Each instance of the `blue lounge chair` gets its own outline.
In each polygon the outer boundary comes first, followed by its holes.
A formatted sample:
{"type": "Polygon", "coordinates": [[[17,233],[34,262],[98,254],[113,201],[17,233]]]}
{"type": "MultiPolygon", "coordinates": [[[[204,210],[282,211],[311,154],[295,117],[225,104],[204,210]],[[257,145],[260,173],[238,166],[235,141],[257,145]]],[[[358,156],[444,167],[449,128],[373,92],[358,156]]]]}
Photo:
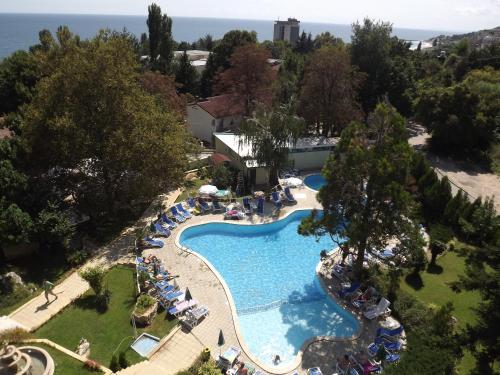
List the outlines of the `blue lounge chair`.
{"type": "Polygon", "coordinates": [[[198,202],[203,212],[203,213],[208,212],[210,211],[210,207],[207,202],[204,202],[206,201],[200,199],[198,202]]]}
{"type": "Polygon", "coordinates": [[[170,302],[174,301],[184,294],[184,292],[182,291],[173,291],[164,295],[161,296],[166,300],[170,302]]]}
{"type": "Polygon", "coordinates": [[[375,356],[379,351],[381,346],[383,346],[385,350],[389,352],[398,351],[402,349],[402,345],[400,341],[396,342],[387,341],[381,338],[376,338],[374,343],[372,343],[368,346],[367,350],[369,355],[371,356],[375,356]]]}
{"type": "Polygon", "coordinates": [[[245,214],[253,214],[253,209],[248,197],[244,197],[243,200],[243,206],[245,214]]]}
{"type": "Polygon", "coordinates": [[[378,328],[376,332],[376,336],[377,338],[381,337],[385,337],[391,339],[397,338],[398,337],[403,333],[404,329],[403,324],[398,327],[393,329],[389,329],[383,328],[382,327],[378,328]]]}
{"type": "Polygon", "coordinates": [[[343,288],[345,289],[340,290],[339,295],[340,298],[346,297],[353,294],[354,293],[359,289],[360,285],[360,283],[358,282],[354,282],[347,288],[343,288]]]}
{"type": "Polygon", "coordinates": [[[167,293],[173,291],[174,291],[175,287],[173,285],[166,283],[158,282],[160,283],[156,283],[155,286],[159,293],[167,293]]]}
{"type": "Polygon", "coordinates": [[[170,210],[174,218],[177,222],[181,223],[186,221],[186,218],[177,211],[176,207],[171,207],[170,210]]]}
{"type": "Polygon", "coordinates": [[[156,222],[154,225],[154,234],[166,237],[169,237],[171,233],[169,229],[162,226],[160,222],[156,222]]]}
{"type": "Polygon", "coordinates": [[[264,214],[264,200],[263,198],[259,198],[257,204],[257,214],[262,215],[264,214]]]}
{"type": "Polygon", "coordinates": [[[281,209],[283,205],[278,193],[279,192],[272,192],[271,196],[274,204],[276,208],[277,209],[281,209]]]}
{"type": "Polygon", "coordinates": [[[182,205],[182,203],[177,203],[175,206],[179,213],[185,217],[187,219],[191,218],[192,216],[182,205]]]}
{"type": "Polygon", "coordinates": [[[393,363],[397,362],[400,358],[400,356],[399,354],[391,353],[387,353],[389,354],[385,357],[384,361],[390,364],[393,363]]]}
{"type": "Polygon", "coordinates": [[[177,224],[172,220],[168,217],[166,213],[163,213],[161,216],[161,221],[171,229],[171,230],[177,227],[177,224]]]}
{"type": "Polygon", "coordinates": [[[220,212],[224,211],[224,207],[218,202],[220,201],[214,200],[212,202],[213,211],[216,212],[220,212]]]}
{"type": "Polygon", "coordinates": [[[147,236],[143,239],[143,243],[144,243],[146,247],[150,247],[159,248],[163,247],[164,243],[162,241],[153,239],[153,238],[147,236]]]}
{"type": "Polygon", "coordinates": [[[287,185],[284,190],[285,196],[288,202],[293,204],[297,203],[297,202],[290,190],[290,189],[287,185]]]}

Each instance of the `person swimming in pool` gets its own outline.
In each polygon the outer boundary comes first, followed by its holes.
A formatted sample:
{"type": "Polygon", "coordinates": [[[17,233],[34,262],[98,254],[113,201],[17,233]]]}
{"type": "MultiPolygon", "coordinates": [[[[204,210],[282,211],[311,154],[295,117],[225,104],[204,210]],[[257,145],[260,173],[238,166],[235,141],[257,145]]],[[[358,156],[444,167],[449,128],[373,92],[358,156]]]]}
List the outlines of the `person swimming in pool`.
{"type": "Polygon", "coordinates": [[[273,361],[274,365],[278,365],[281,361],[281,359],[279,355],[277,354],[274,359],[273,361]]]}

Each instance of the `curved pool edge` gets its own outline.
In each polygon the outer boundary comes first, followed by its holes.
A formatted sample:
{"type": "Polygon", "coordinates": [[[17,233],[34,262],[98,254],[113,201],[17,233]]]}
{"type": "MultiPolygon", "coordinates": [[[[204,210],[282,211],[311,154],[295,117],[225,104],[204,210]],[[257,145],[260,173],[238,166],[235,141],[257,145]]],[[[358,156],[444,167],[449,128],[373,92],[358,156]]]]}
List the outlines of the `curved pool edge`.
{"type": "MultiPolygon", "coordinates": [[[[338,342],[355,340],[359,338],[364,327],[363,322],[354,314],[340,305],[325,285],[319,271],[323,262],[319,261],[315,271],[325,292],[339,307],[343,309],[353,316],[359,325],[356,334],[349,337],[319,336],[312,337],[304,342],[291,363],[282,367],[272,367],[264,363],[252,353],[246,344],[240,329],[240,325],[236,307],[229,287],[222,276],[212,264],[210,261],[200,254],[180,244],[180,238],[183,232],[192,227],[216,223],[222,223],[236,225],[263,225],[273,223],[284,219],[298,211],[308,211],[316,208],[303,207],[290,210],[281,217],[279,219],[264,223],[229,222],[226,220],[216,220],[204,223],[186,225],[177,234],[174,242],[176,247],[183,251],[198,257],[214,274],[221,284],[229,304],[233,324],[238,342],[242,350],[251,361],[267,373],[277,375],[282,375],[287,374],[297,369],[302,362],[303,355],[307,348],[315,342],[323,341],[338,342]]],[[[330,253],[337,251],[334,248],[330,253]]]]}

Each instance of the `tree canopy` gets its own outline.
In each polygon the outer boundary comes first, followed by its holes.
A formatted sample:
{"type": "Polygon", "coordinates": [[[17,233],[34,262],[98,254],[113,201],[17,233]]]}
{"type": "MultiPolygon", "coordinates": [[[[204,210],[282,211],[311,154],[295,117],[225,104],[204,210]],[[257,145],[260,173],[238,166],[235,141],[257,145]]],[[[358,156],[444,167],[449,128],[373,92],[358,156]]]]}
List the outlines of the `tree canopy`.
{"type": "Polygon", "coordinates": [[[400,240],[393,252],[404,256],[401,260],[402,264],[417,268],[425,262],[422,240],[417,223],[414,219],[415,205],[412,197],[405,188],[410,166],[412,151],[408,143],[404,120],[395,109],[385,104],[379,104],[370,118],[368,126],[360,123],[353,123],[343,131],[339,143],[327,162],[322,172],[328,183],[318,192],[318,199],[323,207],[323,215],[314,210],[309,218],[304,219],[299,228],[299,233],[306,235],[328,235],[341,240],[347,238],[347,244],[354,254],[355,259],[355,273],[360,277],[366,252],[374,254],[384,249],[391,241],[400,240]]]}

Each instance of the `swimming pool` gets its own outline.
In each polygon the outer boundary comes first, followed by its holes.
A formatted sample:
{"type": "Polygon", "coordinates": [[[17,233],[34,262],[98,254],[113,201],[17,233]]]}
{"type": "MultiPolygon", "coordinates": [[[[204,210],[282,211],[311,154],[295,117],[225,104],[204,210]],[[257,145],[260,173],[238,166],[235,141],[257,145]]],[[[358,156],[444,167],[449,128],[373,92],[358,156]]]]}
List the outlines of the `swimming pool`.
{"type": "Polygon", "coordinates": [[[238,313],[240,327],[244,340],[250,351],[264,363],[271,365],[275,356],[279,355],[283,365],[291,362],[305,341],[315,336],[331,336],[346,337],[354,335],[358,329],[358,322],[351,314],[340,307],[327,295],[321,286],[315,271],[321,250],[332,250],[333,242],[326,236],[317,241],[312,237],[303,237],[296,232],[301,220],[309,214],[311,210],[299,210],[280,220],[272,223],[259,225],[241,225],[225,223],[209,223],[188,228],[181,233],[180,243],[198,253],[210,261],[225,280],[228,285],[238,313]]]}
{"type": "Polygon", "coordinates": [[[304,181],[305,185],[311,188],[311,189],[319,191],[321,187],[325,185],[326,181],[324,177],[320,174],[313,174],[306,177],[305,177],[304,181]]]}

